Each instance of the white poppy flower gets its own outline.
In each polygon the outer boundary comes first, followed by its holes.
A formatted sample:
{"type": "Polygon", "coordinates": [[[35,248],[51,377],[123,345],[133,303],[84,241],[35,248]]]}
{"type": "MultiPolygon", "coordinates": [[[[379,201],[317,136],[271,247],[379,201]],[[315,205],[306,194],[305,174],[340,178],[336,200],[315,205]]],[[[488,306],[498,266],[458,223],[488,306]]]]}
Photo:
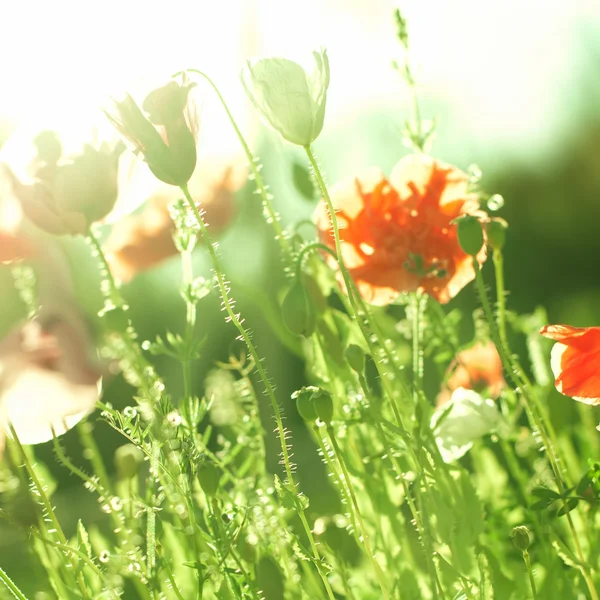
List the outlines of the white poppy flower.
{"type": "Polygon", "coordinates": [[[61,435],[94,410],[99,394],[100,372],[88,357],[89,341],[78,323],[58,315],[54,318],[47,318],[43,325],[38,322],[29,322],[11,332],[0,343],[0,453],[12,425],[22,444],[36,444],[51,440],[54,434],[61,435]]]}
{"type": "Polygon", "coordinates": [[[306,146],[312,143],[319,135],[323,126],[330,75],[328,57],[325,49],[313,52],[314,66],[310,69],[306,69],[301,64],[285,58],[271,57],[248,60],[241,74],[242,82],[250,99],[266,121],[288,141],[296,145],[306,146]]]}
{"type": "Polygon", "coordinates": [[[472,446],[474,441],[490,433],[501,429],[504,424],[502,417],[494,401],[490,399],[485,399],[471,389],[457,388],[452,394],[451,400],[433,413],[430,424],[444,462],[452,462],[463,456],[472,446]]]}

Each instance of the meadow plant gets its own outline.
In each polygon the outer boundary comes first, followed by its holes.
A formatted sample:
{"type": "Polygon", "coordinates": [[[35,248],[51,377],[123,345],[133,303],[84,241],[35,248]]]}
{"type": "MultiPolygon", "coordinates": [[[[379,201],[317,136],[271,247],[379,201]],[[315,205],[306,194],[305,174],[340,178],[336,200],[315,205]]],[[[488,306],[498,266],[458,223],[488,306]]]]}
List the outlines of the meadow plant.
{"type": "Polygon", "coordinates": [[[32,577],[25,581],[0,565],[0,599],[260,599],[437,600],[598,599],[600,466],[592,454],[598,445],[590,407],[582,406],[576,437],[549,416],[548,399],[555,389],[588,406],[600,403],[599,330],[547,324],[543,309],[529,315],[512,314],[504,285],[503,250],[511,240],[507,222],[495,215],[504,201],[481,188],[478,168],[463,170],[434,157],[435,120],[423,121],[408,56],[409,40],[406,22],[398,11],[396,21],[402,59],[393,65],[411,90],[412,109],[404,130],[408,152],[388,174],[371,166],[330,186],[315,156],[325,117],[330,71],[326,50],[318,50],[304,63],[273,56],[247,61],[240,84],[266,123],[287,141],[302,148],[317,201],[312,230],[281,221],[259,163],[213,80],[201,70],[182,71],[139,103],[130,95],[105,110],[124,141],[85,148],[80,156],[64,156],[59,136],[49,131],[38,136],[30,183],[5,170],[12,198],[22,209],[22,223],[0,231],[0,259],[10,271],[28,317],[0,342],[0,514],[3,531],[24,531],[32,577]],[[207,81],[229,117],[247,158],[249,173],[277,251],[278,293],[261,307],[275,337],[304,364],[305,385],[285,397],[275,385],[260,345],[235,302],[238,293],[216,241],[235,213],[231,198],[241,186],[228,165],[202,172],[195,146],[200,123],[193,97],[199,81],[207,81]],[[126,282],[176,254],[181,257],[181,328],[144,341],[132,321],[126,282]],[[70,286],[52,302],[54,236],[83,236],[97,264],[104,304],[96,322],[95,343],[70,286]],[[133,150],[168,190],[116,224],[106,223],[117,199],[117,162],[133,150]],[[198,333],[206,301],[216,294],[234,341],[224,362],[210,358],[213,340],[198,333]],[[51,443],[59,468],[68,471],[95,504],[81,512],[56,492],[56,467],[39,459],[32,444],[51,443]],[[470,312],[446,308],[449,302],[468,288],[474,291],[470,312]],[[121,377],[132,392],[127,406],[107,383],[121,377]],[[170,386],[159,366],[176,364],[178,385],[170,386]],[[113,453],[102,446],[110,427],[121,440],[113,453]],[[215,360],[200,386],[195,372],[200,361],[215,360]],[[209,267],[199,276],[192,257],[203,253],[209,267]],[[316,464],[328,474],[315,487],[316,464]],[[318,501],[325,492],[335,499],[327,505],[318,501]]]}

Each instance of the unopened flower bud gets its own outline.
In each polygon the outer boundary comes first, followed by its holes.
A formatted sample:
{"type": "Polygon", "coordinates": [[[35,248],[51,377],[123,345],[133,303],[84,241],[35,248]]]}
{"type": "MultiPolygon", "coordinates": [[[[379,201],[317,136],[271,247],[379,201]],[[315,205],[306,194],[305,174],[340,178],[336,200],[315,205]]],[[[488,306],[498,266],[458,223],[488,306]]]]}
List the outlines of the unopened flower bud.
{"type": "Polygon", "coordinates": [[[301,282],[297,281],[291,287],[285,297],[282,306],[282,317],[286,326],[291,332],[308,337],[314,333],[316,326],[316,311],[308,295],[304,286],[301,282]]]}
{"type": "Polygon", "coordinates": [[[327,94],[330,78],[328,57],[325,49],[313,52],[314,67],[306,70],[301,64],[285,58],[271,57],[248,60],[241,74],[242,82],[251,101],[266,121],[288,141],[296,145],[306,146],[312,143],[319,135],[323,126],[327,94]]]}
{"type": "Polygon", "coordinates": [[[312,396],[319,389],[314,386],[305,386],[292,394],[292,399],[296,399],[296,405],[298,412],[303,419],[308,422],[313,422],[317,420],[318,416],[314,407],[312,396]]]}
{"type": "Polygon", "coordinates": [[[501,250],[504,246],[506,239],[508,224],[503,218],[495,217],[489,220],[485,225],[487,241],[488,245],[494,250],[501,250]]]}
{"type": "Polygon", "coordinates": [[[356,373],[361,374],[364,372],[365,366],[365,355],[362,349],[359,345],[354,344],[350,344],[345,351],[345,357],[347,361],[350,366],[356,373]]]}
{"type": "Polygon", "coordinates": [[[529,529],[525,526],[518,526],[514,527],[510,535],[512,539],[514,545],[519,551],[525,552],[528,548],[531,542],[529,533],[529,529]]]}
{"type": "Polygon", "coordinates": [[[212,462],[205,462],[198,467],[197,476],[201,487],[207,496],[214,497],[217,493],[221,476],[221,473],[218,467],[212,462]]]}
{"type": "Polygon", "coordinates": [[[137,152],[141,153],[152,172],[160,180],[171,185],[182,186],[187,184],[195,170],[197,158],[196,143],[198,121],[188,99],[190,91],[194,85],[184,78],[182,82],[172,81],[149,94],[143,102],[143,108],[147,115],[142,111],[132,97],[128,95],[120,102],[115,102],[114,110],[105,113],[114,126],[134,145],[137,152]]]}
{"type": "Polygon", "coordinates": [[[319,419],[328,425],[332,421],[334,409],[332,397],[328,392],[320,388],[315,392],[313,393],[312,398],[314,409],[319,419]]]}
{"type": "Polygon", "coordinates": [[[138,472],[140,466],[143,461],[143,454],[141,450],[132,444],[126,444],[116,449],[114,457],[115,465],[120,479],[125,480],[133,478],[138,472]]]}
{"type": "Polygon", "coordinates": [[[472,215],[463,215],[453,221],[457,227],[457,234],[459,243],[462,250],[468,255],[475,256],[479,253],[484,243],[484,237],[482,227],[478,218],[472,215]]]}

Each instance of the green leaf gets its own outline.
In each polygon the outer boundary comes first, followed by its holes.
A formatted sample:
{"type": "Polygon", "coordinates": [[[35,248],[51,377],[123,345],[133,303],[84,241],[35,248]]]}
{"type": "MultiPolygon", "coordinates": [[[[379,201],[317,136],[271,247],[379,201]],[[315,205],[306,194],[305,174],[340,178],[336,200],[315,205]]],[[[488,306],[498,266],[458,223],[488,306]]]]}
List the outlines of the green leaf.
{"type": "Polygon", "coordinates": [[[567,514],[577,507],[579,500],[578,498],[569,498],[560,508],[557,513],[559,517],[567,514]]]}

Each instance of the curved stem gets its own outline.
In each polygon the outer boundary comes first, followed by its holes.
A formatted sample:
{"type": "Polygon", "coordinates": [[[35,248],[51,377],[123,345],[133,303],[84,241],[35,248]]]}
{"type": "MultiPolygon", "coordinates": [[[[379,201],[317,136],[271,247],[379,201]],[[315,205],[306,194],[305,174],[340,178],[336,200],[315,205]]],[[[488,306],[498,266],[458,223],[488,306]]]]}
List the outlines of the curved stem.
{"type": "Polygon", "coordinates": [[[533,573],[530,556],[528,552],[524,550],[523,557],[527,570],[530,584],[532,592],[532,596],[533,600],[537,600],[538,596],[537,595],[536,585],[534,580],[533,573]]]}
{"type": "Polygon", "coordinates": [[[291,258],[292,250],[286,233],[281,226],[279,215],[273,208],[270,195],[260,173],[260,168],[255,157],[252,152],[230,110],[222,95],[213,80],[205,73],[196,69],[188,69],[187,72],[194,73],[204,78],[214,90],[225,111],[230,122],[246,155],[258,191],[262,199],[264,208],[268,221],[272,226],[275,232],[275,238],[280,244],[286,263],[291,263],[291,258]]]}
{"type": "MultiPolygon", "coordinates": [[[[188,187],[184,185],[181,189],[196,219],[213,264],[213,268],[224,309],[228,316],[228,320],[232,322],[238,331],[240,339],[245,343],[270,401],[276,423],[276,427],[282,451],[282,460],[289,486],[297,493],[297,485],[294,479],[287,438],[287,432],[283,425],[283,417],[272,385],[248,330],[244,326],[240,314],[235,312],[233,301],[230,296],[228,284],[225,279],[219,256],[200,213],[190,194],[188,187]]],[[[313,534],[308,523],[303,509],[298,504],[296,508],[310,544],[314,559],[330,600],[334,598],[327,576],[320,564],[320,557],[313,534]]]]}

